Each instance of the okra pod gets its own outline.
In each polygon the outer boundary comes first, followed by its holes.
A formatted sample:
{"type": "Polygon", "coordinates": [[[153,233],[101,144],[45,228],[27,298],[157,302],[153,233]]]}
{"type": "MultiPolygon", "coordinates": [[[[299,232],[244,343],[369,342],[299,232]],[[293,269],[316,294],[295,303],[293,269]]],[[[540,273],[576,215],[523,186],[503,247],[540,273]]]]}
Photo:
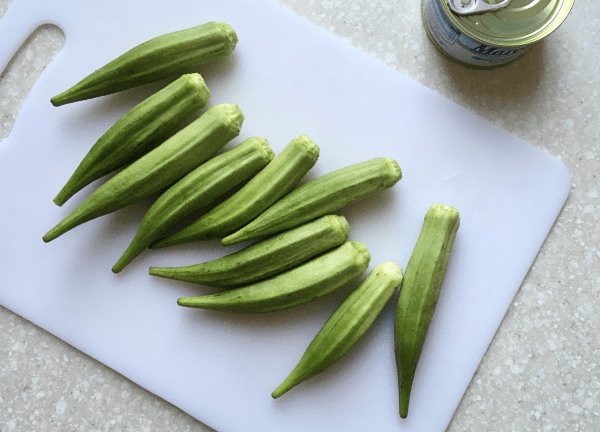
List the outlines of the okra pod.
{"type": "Polygon", "coordinates": [[[331,292],[362,275],[368,266],[370,259],[370,255],[364,243],[349,241],[335,249],[276,276],[257,283],[214,294],[195,297],[180,298],[177,303],[181,306],[228,311],[238,313],[262,313],[286,309],[313,301],[331,292]]]}
{"type": "Polygon", "coordinates": [[[426,213],[421,231],[406,268],[403,285],[397,302],[395,329],[395,352],[398,375],[399,395],[400,405],[399,409],[401,418],[407,418],[411,390],[416,369],[426,336],[435,308],[446,271],[452,247],[460,222],[458,212],[455,208],[435,203],[426,213]]]}
{"type": "Polygon", "coordinates": [[[150,244],[177,223],[194,212],[206,206],[265,167],[273,158],[274,154],[265,138],[252,137],[232,149],[212,158],[189,173],[163,193],[150,208],[145,215],[135,236],[128,248],[119,260],[113,267],[113,272],[118,273],[137,256],[150,244]]]}
{"type": "Polygon", "coordinates": [[[309,345],[299,362],[289,375],[272,393],[272,398],[278,398],[294,387],[323,371],[349,351],[363,336],[372,325],[396,290],[402,283],[402,269],[392,261],[388,261],[374,268],[356,290],[354,290],[330,317],[309,345]]]}
{"type": "Polygon", "coordinates": [[[117,210],[168,187],[209,158],[218,150],[239,134],[244,117],[236,104],[221,104],[210,109],[195,121],[160,145],[115,175],[97,189],[69,215],[42,237],[44,241],[48,242],[77,226],[85,222],[117,210]]]}
{"type": "Polygon", "coordinates": [[[293,189],[316,162],[319,155],[319,147],[304,134],[292,141],[274,158],[272,162],[233,195],[210,211],[183,229],[152,244],[150,248],[159,248],[187,242],[220,238],[233,232],[248,223],[293,189]]]}
{"type": "Polygon", "coordinates": [[[237,252],[212,261],[184,267],[150,267],[150,275],[219,287],[234,287],[256,282],[281,273],[346,242],[348,237],[349,225],[343,216],[327,215],[316,220],[280,234],[253,244],[237,252]]]}
{"type": "Polygon", "coordinates": [[[210,22],[199,26],[159,36],[141,44],[133,48],[91,74],[67,90],[51,99],[51,103],[56,106],[106,95],[118,92],[185,72],[192,68],[220,57],[229,55],[233,51],[238,40],[236,33],[229,24],[210,22]]]}
{"type": "Polygon", "coordinates": [[[346,167],[322,176],[303,184],[270,207],[251,222],[236,232],[222,239],[222,245],[230,245],[259,237],[271,235],[293,227],[314,219],[325,214],[330,214],[349,204],[360,200],[367,196],[393,186],[402,176],[401,170],[396,161],[386,158],[378,158],[346,167]]]}
{"type": "Polygon", "coordinates": [[[201,76],[196,73],[184,75],[137,105],[122,117],[96,142],[77,168],[66,184],[54,199],[55,204],[61,206],[72,196],[80,190],[94,181],[131,163],[158,145],[178,126],[194,112],[206,106],[210,96],[210,92],[201,76]]]}

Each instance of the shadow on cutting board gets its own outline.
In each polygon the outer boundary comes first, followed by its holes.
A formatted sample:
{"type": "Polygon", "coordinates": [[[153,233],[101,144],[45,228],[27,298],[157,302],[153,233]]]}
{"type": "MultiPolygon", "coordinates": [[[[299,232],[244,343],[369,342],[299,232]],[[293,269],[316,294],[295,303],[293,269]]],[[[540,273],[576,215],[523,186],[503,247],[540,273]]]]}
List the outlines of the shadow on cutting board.
{"type": "MultiPolygon", "coordinates": [[[[510,63],[490,69],[468,67],[448,58],[442,54],[438,52],[439,73],[445,75],[454,90],[451,95],[446,95],[460,104],[479,113],[488,112],[490,117],[516,111],[527,111],[537,99],[536,95],[551,83],[552,77],[542,76],[545,62],[549,61],[549,54],[548,41],[542,41],[532,46],[529,51],[510,63]]],[[[489,119],[494,121],[494,117],[489,119]]]]}

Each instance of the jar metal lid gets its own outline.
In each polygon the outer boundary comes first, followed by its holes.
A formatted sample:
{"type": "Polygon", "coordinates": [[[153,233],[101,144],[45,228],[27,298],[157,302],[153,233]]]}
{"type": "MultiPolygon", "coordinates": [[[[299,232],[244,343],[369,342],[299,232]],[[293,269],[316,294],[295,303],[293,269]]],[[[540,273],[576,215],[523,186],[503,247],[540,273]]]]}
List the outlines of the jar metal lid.
{"type": "MultiPolygon", "coordinates": [[[[513,0],[501,9],[472,15],[459,15],[453,12],[449,5],[449,0],[436,0],[441,2],[444,10],[452,22],[464,33],[474,39],[490,45],[505,47],[513,47],[527,45],[539,41],[555,30],[565,19],[573,6],[574,0],[513,0]]],[[[504,0],[485,0],[491,5],[503,3],[504,0]]]]}

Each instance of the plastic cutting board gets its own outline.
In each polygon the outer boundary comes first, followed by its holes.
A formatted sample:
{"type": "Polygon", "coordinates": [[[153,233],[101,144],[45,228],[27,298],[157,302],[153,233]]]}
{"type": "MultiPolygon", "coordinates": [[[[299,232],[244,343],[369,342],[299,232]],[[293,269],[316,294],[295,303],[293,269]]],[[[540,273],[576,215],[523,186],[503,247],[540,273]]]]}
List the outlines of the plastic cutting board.
{"type": "Polygon", "coordinates": [[[265,0],[241,1],[175,0],[149,3],[141,0],[15,0],[0,23],[0,69],[35,26],[48,22],[58,25],[65,33],[65,46],[43,73],[24,104],[11,134],[0,146],[0,224],[4,231],[0,253],[0,303],[219,431],[441,431],[446,428],[501,321],[570,191],[570,175],[561,161],[483,119],[278,6],[265,0]],[[427,209],[437,201],[460,210],[461,220],[444,285],[416,374],[408,420],[400,420],[393,349],[393,302],[359,344],[333,367],[274,401],[269,394],[289,373],[325,320],[349,292],[351,286],[313,303],[284,312],[250,316],[178,308],[176,298],[214,291],[210,288],[149,277],[147,267],[192,264],[224,255],[240,247],[224,248],[216,241],[146,252],[117,276],[110,270],[132,238],[150,200],[87,223],[46,245],[40,237],[79,204],[98,183],[83,190],[60,209],[51,201],[91,146],[120,116],[167,81],[99,99],[53,108],[48,99],[130,48],[154,36],[212,21],[231,23],[241,40],[230,58],[199,69],[212,92],[210,104],[238,103],[246,118],[241,135],[233,144],[255,135],[267,137],[276,153],[297,135],[308,134],[321,148],[320,158],[306,179],[380,155],[398,160],[404,177],[394,188],[342,210],[351,225],[351,240],[364,241],[372,254],[370,268],[389,259],[406,266],[427,209]]]}

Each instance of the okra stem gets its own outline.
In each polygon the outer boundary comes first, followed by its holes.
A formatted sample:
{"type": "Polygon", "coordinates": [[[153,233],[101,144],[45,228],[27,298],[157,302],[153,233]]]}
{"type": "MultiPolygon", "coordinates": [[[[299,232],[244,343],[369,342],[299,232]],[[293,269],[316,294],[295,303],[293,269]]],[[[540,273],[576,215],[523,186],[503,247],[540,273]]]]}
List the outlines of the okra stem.
{"type": "Polygon", "coordinates": [[[197,210],[208,205],[227,192],[253,175],[269,163],[274,155],[268,143],[265,138],[251,137],[236,147],[217,156],[202,164],[184,177],[162,194],[146,213],[134,238],[129,246],[117,263],[113,267],[113,272],[118,273],[145,249],[150,244],[174,225],[197,210]]]}
{"type": "Polygon", "coordinates": [[[218,150],[239,134],[244,117],[236,104],[222,104],[210,109],[198,119],[159,146],[119,172],[96,190],[71,213],[44,236],[43,241],[48,242],[81,224],[124,207],[143,198],[160,191],[174,183],[197,166],[208,159],[218,150]]]}
{"type": "Polygon", "coordinates": [[[53,200],[60,207],[73,195],[92,182],[131,163],[158,145],[170,133],[194,112],[206,106],[210,96],[210,92],[200,74],[188,74],[181,77],[134,107],[120,119],[94,144],[65,185],[53,200]]]}
{"type": "Polygon", "coordinates": [[[397,366],[400,404],[399,409],[401,418],[406,418],[408,413],[409,399],[418,362],[435,308],[446,271],[455,236],[460,223],[458,211],[454,208],[436,203],[426,213],[421,231],[405,271],[403,286],[399,296],[396,311],[395,336],[395,352],[397,366]]]}
{"type": "Polygon", "coordinates": [[[386,158],[377,158],[372,160],[349,166],[324,175],[308,182],[300,186],[267,209],[252,221],[235,232],[222,239],[222,245],[230,245],[244,241],[274,234],[291,228],[326,214],[335,212],[347,205],[360,200],[369,195],[391,187],[401,179],[402,174],[398,163],[392,159],[386,158]]]}
{"type": "Polygon", "coordinates": [[[229,234],[249,222],[275,203],[293,189],[316,162],[319,155],[319,148],[307,135],[302,135],[289,143],[264,169],[233,195],[210,211],[183,229],[153,243],[150,248],[159,248],[189,242],[219,238],[229,234]]]}
{"type": "Polygon", "coordinates": [[[372,325],[396,290],[402,283],[402,269],[392,261],[388,261],[374,268],[356,290],[352,292],[331,316],[318,333],[308,347],[297,365],[290,374],[272,393],[272,398],[278,398],[297,385],[323,371],[348,352],[363,336],[372,325]]]}
{"type": "Polygon", "coordinates": [[[150,274],[156,276],[219,287],[234,287],[256,282],[275,275],[294,267],[318,255],[344,243],[348,237],[349,225],[343,216],[328,215],[314,221],[272,237],[253,244],[237,252],[212,261],[184,267],[150,267],[150,274]]]}
{"type": "Polygon", "coordinates": [[[364,243],[349,241],[331,251],[276,276],[254,284],[213,294],[195,297],[180,298],[177,303],[181,306],[228,311],[238,313],[262,313],[285,309],[307,303],[323,296],[335,290],[345,284],[361,276],[368,266],[370,255],[364,243]]]}
{"type": "Polygon", "coordinates": [[[159,36],[141,44],[133,48],[91,74],[67,90],[51,99],[51,103],[56,106],[115,93],[187,71],[192,68],[220,57],[229,55],[236,46],[238,39],[236,34],[229,24],[210,22],[199,26],[159,36]]]}

